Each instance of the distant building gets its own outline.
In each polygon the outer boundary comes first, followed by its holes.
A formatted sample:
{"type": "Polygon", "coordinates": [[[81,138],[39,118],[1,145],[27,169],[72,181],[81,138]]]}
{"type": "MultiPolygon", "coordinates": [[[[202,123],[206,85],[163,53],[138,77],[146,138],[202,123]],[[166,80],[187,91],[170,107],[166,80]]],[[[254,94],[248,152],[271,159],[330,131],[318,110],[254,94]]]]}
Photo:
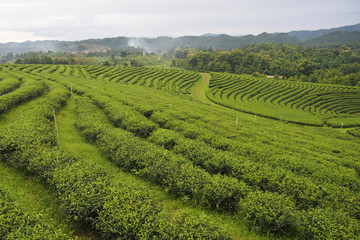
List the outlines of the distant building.
{"type": "MultiPolygon", "coordinates": [[[[272,78],[272,79],[276,76],[272,75],[267,75],[267,78],[272,78]]],[[[283,76],[279,76],[277,77],[283,79],[285,77],[283,76]]]]}

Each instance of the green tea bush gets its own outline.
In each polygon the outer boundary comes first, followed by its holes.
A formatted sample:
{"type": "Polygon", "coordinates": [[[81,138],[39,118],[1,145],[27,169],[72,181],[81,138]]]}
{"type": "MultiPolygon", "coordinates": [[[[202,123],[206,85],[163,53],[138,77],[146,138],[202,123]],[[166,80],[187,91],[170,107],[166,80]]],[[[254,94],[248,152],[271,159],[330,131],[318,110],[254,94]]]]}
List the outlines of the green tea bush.
{"type": "Polygon", "coordinates": [[[8,110],[15,105],[28,100],[39,95],[45,90],[45,86],[43,82],[31,81],[29,81],[25,83],[20,87],[14,91],[4,95],[0,96],[0,113],[4,112],[8,110]]]}
{"type": "Polygon", "coordinates": [[[138,136],[147,138],[153,130],[154,131],[158,126],[148,119],[145,116],[138,112],[133,110],[132,108],[126,105],[114,101],[110,98],[106,96],[102,96],[98,94],[92,93],[88,93],[88,95],[99,107],[103,108],[105,112],[108,116],[111,121],[117,126],[125,129],[133,133],[138,136]]]}
{"type": "Polygon", "coordinates": [[[360,221],[352,218],[347,214],[341,211],[334,211],[333,209],[325,208],[326,209],[319,208],[315,208],[303,213],[297,215],[295,222],[298,233],[299,232],[303,239],[359,239],[360,233],[360,221]]]}
{"type": "Polygon", "coordinates": [[[33,215],[25,212],[18,208],[6,195],[4,191],[0,188],[0,239],[8,240],[13,239],[37,239],[41,240],[64,239],[77,239],[72,237],[70,233],[64,230],[59,226],[55,227],[47,224],[41,219],[39,215],[33,215]]]}
{"type": "Polygon", "coordinates": [[[102,152],[120,166],[128,171],[137,171],[139,175],[167,188],[171,192],[177,195],[190,197],[206,205],[217,208],[230,210],[236,209],[238,200],[247,193],[248,187],[243,183],[239,182],[235,179],[223,176],[222,178],[211,175],[202,169],[193,166],[193,164],[187,160],[156,146],[121,129],[116,129],[111,126],[104,124],[101,116],[96,115],[94,107],[88,99],[83,99],[78,101],[77,111],[78,117],[76,125],[80,131],[85,131],[86,136],[92,135],[88,133],[94,128],[95,136],[91,139],[96,139],[96,144],[102,152]]]}
{"type": "Polygon", "coordinates": [[[0,82],[0,96],[12,91],[20,86],[22,82],[17,79],[13,78],[8,78],[1,81],[0,82]]]}
{"type": "Polygon", "coordinates": [[[269,231],[275,233],[288,232],[292,230],[296,213],[296,209],[292,200],[287,196],[275,193],[267,192],[262,192],[258,191],[249,193],[247,197],[241,200],[239,204],[239,211],[241,215],[247,220],[247,224],[253,228],[259,231],[269,231]]]}

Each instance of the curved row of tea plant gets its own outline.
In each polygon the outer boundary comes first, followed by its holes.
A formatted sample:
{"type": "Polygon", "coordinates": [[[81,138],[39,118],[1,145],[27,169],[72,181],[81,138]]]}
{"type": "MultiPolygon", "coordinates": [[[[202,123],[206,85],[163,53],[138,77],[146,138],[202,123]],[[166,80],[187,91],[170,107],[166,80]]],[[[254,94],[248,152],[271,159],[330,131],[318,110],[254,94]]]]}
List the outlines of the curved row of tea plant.
{"type": "Polygon", "coordinates": [[[13,78],[6,78],[8,79],[1,80],[0,83],[0,96],[12,91],[20,86],[22,82],[20,80],[13,78]]]}
{"type": "Polygon", "coordinates": [[[23,79],[22,82],[21,86],[13,91],[0,96],[0,113],[4,112],[8,110],[12,107],[22,102],[24,102],[41,94],[45,89],[45,85],[42,81],[38,81],[33,79],[23,79]]]}
{"type": "Polygon", "coordinates": [[[200,169],[192,166],[190,162],[165,150],[154,145],[123,130],[104,123],[104,119],[96,113],[95,106],[88,100],[84,99],[79,105],[77,109],[78,118],[76,124],[78,128],[86,137],[90,142],[94,143],[111,159],[117,164],[128,171],[136,171],[138,175],[167,188],[171,192],[179,196],[187,196],[194,199],[200,203],[214,207],[229,210],[236,209],[238,200],[248,192],[247,186],[243,183],[237,181],[236,179],[211,175],[200,169]]]}
{"type": "Polygon", "coordinates": [[[151,87],[177,93],[190,94],[196,82],[200,80],[201,76],[197,72],[174,70],[169,70],[146,68],[120,67],[89,66],[79,66],[61,65],[57,66],[51,65],[15,65],[14,69],[19,70],[23,72],[35,74],[35,75],[44,74],[62,75],[72,77],[91,79],[95,79],[141,86],[151,87]]]}
{"type": "Polygon", "coordinates": [[[64,102],[69,95],[69,91],[58,85],[49,82],[50,92],[33,103],[26,111],[21,113],[18,118],[0,131],[0,150],[2,158],[15,166],[23,168],[43,178],[57,191],[62,209],[73,219],[81,223],[87,223],[97,230],[106,238],[115,238],[119,237],[126,238],[173,238],[177,236],[183,236],[187,238],[197,238],[228,239],[229,237],[218,229],[198,220],[184,216],[171,220],[163,213],[160,206],[150,199],[144,189],[138,189],[124,185],[117,185],[111,184],[111,180],[101,169],[77,159],[69,154],[54,147],[56,137],[51,119],[52,115],[51,109],[58,109],[64,102]],[[132,207],[128,208],[130,201],[132,207]]]}
{"type": "Polygon", "coordinates": [[[168,70],[145,68],[122,67],[118,68],[112,67],[90,67],[85,68],[93,77],[98,79],[120,83],[124,83],[134,85],[153,87],[159,89],[163,89],[172,92],[188,94],[191,93],[191,90],[195,82],[199,80],[201,76],[197,73],[188,71],[172,70],[168,70]]]}
{"type": "Polygon", "coordinates": [[[342,125],[345,127],[351,127],[355,125],[360,125],[360,119],[357,115],[360,111],[360,90],[355,87],[351,87],[328,85],[324,85],[305,83],[296,83],[282,80],[266,79],[257,78],[250,76],[219,73],[212,73],[212,77],[207,94],[208,98],[214,102],[219,104],[239,110],[271,118],[285,120],[291,122],[321,126],[326,118],[332,121],[327,121],[330,126],[337,127],[340,120],[333,117],[350,118],[352,120],[343,121],[342,125]],[[338,124],[332,123],[333,120],[338,124]]]}
{"type": "MultiPolygon", "coordinates": [[[[218,142],[211,142],[220,137],[213,134],[209,133],[208,129],[198,125],[193,127],[185,122],[176,120],[171,116],[167,114],[158,115],[160,113],[156,113],[151,116],[151,119],[158,123],[163,127],[176,130],[179,130],[188,137],[193,138],[199,137],[205,139],[203,140],[215,148],[226,149],[230,148],[238,151],[239,147],[235,142],[228,139],[222,139],[222,143],[219,147],[218,142]]],[[[325,171],[325,168],[320,168],[313,164],[312,165],[308,165],[301,166],[302,170],[307,176],[323,181],[331,181],[337,184],[343,185],[345,187],[349,187],[353,190],[358,189],[359,185],[356,172],[347,168],[345,169],[329,171],[325,171]]],[[[142,116],[138,115],[137,118],[130,117],[133,112],[128,106],[120,105],[114,102],[112,111],[118,115],[119,113],[124,112],[123,116],[127,115],[124,113],[131,113],[125,122],[128,126],[133,125],[129,122],[129,119],[133,119],[134,126],[136,130],[143,133],[136,135],[144,137],[150,134],[156,127],[148,121],[142,116]],[[136,127],[136,122],[140,123],[144,122],[144,124],[140,124],[136,127]],[[146,126],[150,126],[151,130],[147,130],[146,126]],[[118,105],[116,110],[116,105],[118,105]]],[[[252,157],[252,160],[259,161],[256,159],[269,159],[271,165],[275,165],[278,169],[279,165],[288,169],[301,168],[297,166],[299,162],[296,158],[289,156],[285,166],[284,163],[284,159],[276,159],[262,154],[257,156],[252,157]]],[[[92,96],[100,107],[106,108],[106,103],[112,102],[109,98],[101,103],[101,98],[104,100],[106,97],[102,96],[99,101],[97,97],[92,96]]],[[[122,126],[118,124],[125,118],[117,117],[116,121],[110,113],[110,119],[116,122],[118,126],[122,126]]],[[[119,99],[115,94],[114,95],[110,95],[112,99],[119,99]]],[[[148,109],[146,112],[147,116],[153,112],[148,109]]],[[[108,90],[101,93],[104,95],[109,94],[108,90]]],[[[106,110],[107,114],[112,110],[106,110]]],[[[350,163],[344,162],[344,166],[350,163]]],[[[127,129],[123,123],[122,127],[127,129]]],[[[203,153],[197,155],[202,155],[207,156],[203,153]]],[[[330,168],[334,166],[328,164],[330,168]]],[[[265,172],[271,172],[271,170],[267,170],[265,172]]],[[[327,164],[326,161],[321,164],[327,164]]],[[[272,152],[270,148],[268,152],[272,152]]]]}
{"type": "Polygon", "coordinates": [[[348,133],[352,135],[360,138],[360,128],[356,128],[358,129],[353,129],[348,131],[348,133]]]}
{"type": "MultiPolygon", "coordinates": [[[[187,138],[188,143],[192,138],[207,144],[202,147],[206,149],[204,153],[197,154],[205,160],[208,153],[212,151],[209,147],[222,151],[227,151],[240,157],[238,161],[246,159],[263,164],[265,162],[274,167],[280,167],[304,175],[322,182],[331,182],[354,190],[360,188],[360,183],[358,179],[360,172],[360,164],[355,161],[356,154],[354,160],[340,157],[336,159],[333,155],[330,162],[327,155],[316,155],[313,157],[307,156],[308,160],[304,163],[304,161],[296,146],[292,146],[288,151],[278,149],[274,152],[274,146],[265,144],[257,146],[252,143],[244,142],[239,144],[238,140],[233,138],[226,129],[226,127],[221,125],[217,127],[212,124],[212,131],[209,131],[207,120],[201,121],[201,117],[197,116],[189,110],[181,114],[168,110],[165,112],[156,112],[152,114],[150,118],[161,127],[173,131],[168,131],[163,134],[169,134],[163,144],[173,147],[177,144],[183,144],[181,141],[182,137],[178,133],[187,138]]],[[[272,137],[264,135],[264,139],[272,137]]],[[[200,147],[194,152],[199,152],[200,147]]],[[[322,146],[323,150],[327,149],[322,146]]],[[[277,141],[276,137],[273,141],[277,141]]]]}
{"type": "MultiPolygon", "coordinates": [[[[165,187],[171,192],[179,196],[187,196],[193,198],[199,203],[206,204],[223,209],[239,211],[243,205],[254,200],[246,197],[249,193],[250,189],[245,185],[224,176],[216,175],[212,177],[199,169],[195,168],[184,159],[146,142],[122,130],[113,128],[104,124],[105,119],[96,113],[95,107],[88,99],[83,99],[79,104],[77,110],[78,117],[77,126],[81,132],[85,135],[88,140],[94,143],[110,158],[121,167],[129,171],[135,171],[136,174],[165,187]]],[[[290,199],[282,195],[268,193],[264,195],[264,201],[278,202],[277,206],[267,206],[265,211],[270,212],[275,216],[252,216],[248,217],[250,223],[257,222],[262,224],[255,224],[262,230],[276,232],[288,230],[291,224],[294,224],[293,217],[296,215],[288,214],[289,211],[295,209],[290,199]]],[[[247,208],[243,208],[239,213],[245,216],[249,212],[247,208]]],[[[258,207],[264,204],[259,202],[258,207]]],[[[264,193],[259,192],[259,193],[262,197],[264,193]]]]}
{"type": "MultiPolygon", "coordinates": [[[[353,195],[348,189],[329,184],[318,186],[308,179],[298,177],[278,167],[273,169],[263,164],[255,164],[245,160],[245,165],[238,159],[224,153],[218,152],[195,141],[187,140],[176,134],[174,136],[151,134],[150,140],[157,141],[167,139],[159,144],[167,146],[169,150],[182,154],[193,161],[195,165],[201,166],[211,173],[226,173],[238,175],[249,184],[263,190],[278,191],[287,195],[265,193],[266,201],[273,202],[279,201],[278,209],[268,206],[270,211],[277,212],[277,217],[284,216],[283,220],[269,219],[265,220],[265,215],[249,217],[249,222],[254,223],[253,221],[262,223],[261,228],[275,232],[285,230],[291,226],[298,224],[294,217],[300,217],[302,222],[306,219],[322,219],[315,214],[331,214],[323,216],[333,223],[339,224],[337,219],[332,218],[331,211],[335,209],[345,217],[346,221],[356,225],[357,221],[350,216],[359,216],[358,207],[359,203],[355,202],[352,207],[348,209],[348,203],[354,199],[360,199],[358,195],[353,195]],[[342,210],[337,210],[341,206],[329,204],[328,200],[339,196],[343,196],[342,210]],[[241,169],[246,170],[239,175],[234,173],[241,169]],[[324,213],[313,209],[326,209],[324,213]],[[322,187],[326,188],[326,193],[321,191],[322,187]],[[280,209],[287,209],[285,215],[280,209]],[[174,149],[168,147],[175,143],[174,149]],[[323,199],[323,194],[329,196],[323,199]],[[269,200],[273,198],[278,200],[269,200]]],[[[153,178],[148,173],[144,174],[142,167],[147,168],[160,158],[161,154],[151,160],[142,154],[149,152],[151,157],[155,157],[152,153],[157,147],[153,146],[143,149],[147,144],[139,139],[134,138],[130,135],[119,130],[111,132],[102,124],[106,120],[94,116],[95,109],[81,105],[78,111],[81,111],[80,128],[90,141],[94,142],[111,158],[121,166],[129,170],[138,170],[139,174],[161,185],[164,184],[158,181],[164,178],[164,173],[153,178]],[[140,168],[137,159],[142,159],[140,168]],[[130,162],[125,156],[132,159],[130,162]],[[131,152],[130,156],[124,154],[131,152]],[[118,133],[120,137],[115,137],[118,133]]],[[[132,111],[127,107],[114,100],[103,95],[97,95],[92,90],[81,88],[81,93],[91,97],[97,102],[103,102],[99,104],[111,118],[111,109],[105,106],[118,105],[120,111],[132,111]]],[[[167,164],[156,168],[150,167],[152,174],[159,174],[157,168],[168,174],[168,165],[173,169],[182,169],[174,166],[168,158],[164,157],[167,164]]],[[[347,182],[358,188],[358,180],[355,172],[355,179],[352,175],[347,182]]],[[[247,197],[238,199],[241,203],[238,208],[241,209],[241,204],[251,204],[247,197]]],[[[177,176],[184,176],[181,172],[176,171],[177,176]]],[[[181,195],[183,193],[181,189],[177,189],[177,193],[181,195]]],[[[258,197],[264,193],[260,193],[251,196],[258,197]]],[[[152,133],[165,132],[159,129],[152,133]]],[[[247,215],[243,209],[240,214],[247,215]]],[[[187,171],[193,172],[189,166],[187,171]]],[[[139,134],[143,137],[149,134],[139,134]]],[[[196,189],[197,184],[191,184],[196,189]]],[[[265,202],[258,202],[259,205],[265,202]]]]}

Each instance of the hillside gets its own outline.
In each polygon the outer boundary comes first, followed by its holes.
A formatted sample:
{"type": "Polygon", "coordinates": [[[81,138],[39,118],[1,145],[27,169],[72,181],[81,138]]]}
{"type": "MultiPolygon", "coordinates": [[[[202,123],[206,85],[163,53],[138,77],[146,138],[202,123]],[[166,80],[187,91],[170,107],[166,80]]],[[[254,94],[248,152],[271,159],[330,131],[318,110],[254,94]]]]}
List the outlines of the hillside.
{"type": "Polygon", "coordinates": [[[317,30],[309,31],[304,30],[302,31],[294,31],[288,32],[289,35],[297,38],[303,41],[306,40],[314,38],[317,38],[329,33],[336,32],[359,32],[360,30],[360,23],[353,25],[340,27],[336,28],[326,29],[317,30]]]}
{"type": "MultiPolygon", "coordinates": [[[[357,114],[359,108],[357,88],[278,82],[252,78],[246,80],[244,76],[218,73],[211,76],[193,71],[126,67],[55,65],[22,65],[8,64],[0,66],[0,157],[5,167],[0,169],[9,182],[0,181],[0,200],[12,207],[0,208],[0,218],[11,211],[11,217],[19,221],[28,234],[42,234],[42,239],[52,239],[55,234],[63,239],[92,236],[96,239],[131,239],[150,238],[169,239],[181,236],[185,239],[314,239],[357,239],[360,235],[360,169],[359,154],[360,140],[356,136],[357,130],[351,129],[352,136],[343,129],[295,124],[283,119],[271,119],[200,101],[209,87],[208,94],[216,88],[220,91],[229,89],[228,95],[244,93],[242,106],[251,108],[251,104],[260,105],[267,95],[273,99],[274,106],[282,104],[280,99],[293,97],[315,111],[299,107],[298,114],[327,114],[326,107],[335,117],[342,113],[334,108],[347,106],[347,114],[357,114]],[[22,198],[38,184],[49,188],[47,198],[50,203],[46,209],[34,211],[30,204],[22,204],[22,198]],[[35,178],[27,181],[28,189],[14,187],[24,178],[23,171],[35,178]],[[269,88],[263,92],[249,91],[259,85],[265,90],[267,83],[269,88]],[[329,106],[321,105],[322,96],[328,97],[329,106]],[[28,216],[37,220],[23,221],[24,212],[28,216]],[[59,210],[68,218],[55,218],[59,210]],[[303,98],[297,96],[296,90],[302,92],[303,98]]],[[[19,236],[18,226],[9,220],[2,224],[1,238],[19,236]]],[[[42,193],[31,192],[33,199],[42,199],[42,193]]],[[[213,94],[218,99],[225,99],[226,91],[221,95],[213,94]]]]}
{"type": "Polygon", "coordinates": [[[333,32],[325,34],[319,37],[306,40],[305,45],[315,46],[332,47],[341,47],[342,45],[346,45],[351,46],[355,48],[359,48],[360,46],[360,31],[348,32],[350,31],[333,31],[333,32]]]}

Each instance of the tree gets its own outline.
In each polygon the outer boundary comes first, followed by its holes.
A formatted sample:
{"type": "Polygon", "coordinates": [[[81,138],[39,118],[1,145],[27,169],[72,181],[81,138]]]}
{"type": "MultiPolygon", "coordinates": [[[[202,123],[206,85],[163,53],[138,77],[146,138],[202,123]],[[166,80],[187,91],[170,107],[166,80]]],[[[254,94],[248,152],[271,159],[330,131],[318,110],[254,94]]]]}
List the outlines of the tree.
{"type": "Polygon", "coordinates": [[[65,57],[66,57],[67,61],[67,64],[74,64],[74,55],[70,53],[67,53],[65,57]]]}
{"type": "Polygon", "coordinates": [[[184,59],[188,57],[188,55],[194,53],[195,51],[194,49],[184,48],[178,48],[174,50],[174,54],[175,58],[182,59],[184,59]]]}
{"type": "Polygon", "coordinates": [[[6,57],[7,59],[15,57],[13,56],[15,55],[11,52],[7,53],[6,57]]]}
{"type": "Polygon", "coordinates": [[[40,63],[40,59],[37,53],[33,52],[28,52],[30,53],[26,53],[24,58],[23,59],[23,63],[26,64],[38,64],[40,63]]]}
{"type": "Polygon", "coordinates": [[[65,58],[61,57],[57,57],[53,59],[54,64],[68,64],[68,60],[65,58]]]}
{"type": "Polygon", "coordinates": [[[118,63],[118,59],[116,59],[114,54],[112,54],[111,57],[111,61],[115,67],[118,63]]]}
{"type": "Polygon", "coordinates": [[[43,64],[53,64],[52,58],[51,57],[47,55],[43,55],[40,59],[40,63],[43,64]]]}
{"type": "Polygon", "coordinates": [[[101,64],[104,66],[110,66],[111,64],[107,61],[105,61],[101,64]]]}
{"type": "Polygon", "coordinates": [[[316,64],[308,59],[304,59],[301,63],[298,64],[298,71],[302,74],[308,76],[316,69],[316,64]]]}
{"type": "Polygon", "coordinates": [[[230,52],[229,60],[229,63],[233,70],[234,73],[236,66],[237,65],[238,65],[242,63],[244,55],[244,53],[243,51],[239,49],[236,49],[230,52]]]}
{"type": "Polygon", "coordinates": [[[144,65],[144,64],[135,59],[134,59],[130,61],[130,65],[133,67],[143,67],[144,65]]]}

